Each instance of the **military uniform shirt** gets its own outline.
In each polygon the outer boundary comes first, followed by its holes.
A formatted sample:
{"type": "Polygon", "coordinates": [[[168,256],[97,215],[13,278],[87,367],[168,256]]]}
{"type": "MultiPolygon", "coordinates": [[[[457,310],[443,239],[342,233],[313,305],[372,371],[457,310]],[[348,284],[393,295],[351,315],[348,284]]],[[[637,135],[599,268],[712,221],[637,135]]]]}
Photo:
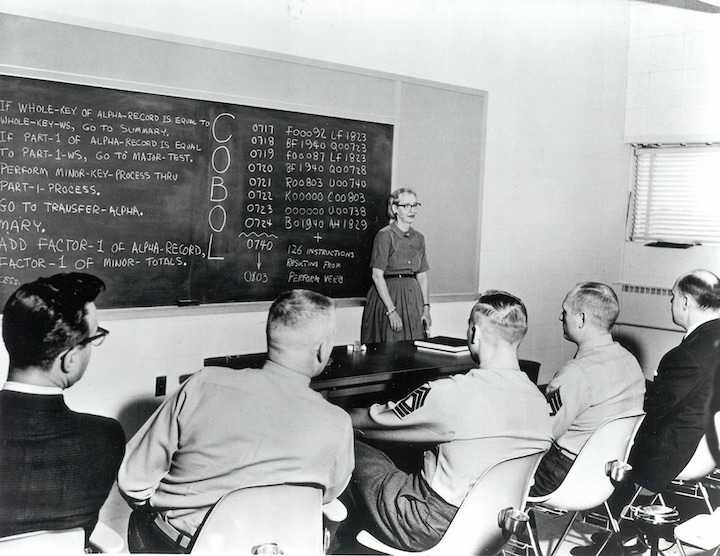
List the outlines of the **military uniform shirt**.
{"type": "Polygon", "coordinates": [[[227,492],[242,487],[289,483],[317,485],[323,489],[325,503],[336,498],[348,484],[354,464],[352,424],[349,415],[310,388],[310,377],[268,361],[262,369],[236,369],[208,367],[195,374],[173,395],[168,398],[130,441],[118,477],[118,485],[123,496],[136,507],[146,500],[176,528],[192,536],[212,505],[227,492]]]}
{"type": "Polygon", "coordinates": [[[551,425],[544,397],[527,376],[518,369],[474,369],[465,374],[460,374],[426,383],[399,401],[373,405],[368,412],[352,422],[368,437],[405,442],[436,443],[435,448],[425,451],[422,474],[432,489],[448,503],[459,506],[467,493],[481,475],[494,464],[504,459],[523,455],[548,448],[551,441],[551,425]]]}
{"type": "Polygon", "coordinates": [[[642,411],[645,391],[645,380],[642,370],[634,356],[612,339],[610,333],[581,344],[576,356],[565,365],[549,383],[546,392],[553,428],[553,435],[562,451],[570,457],[575,456],[594,431],[608,419],[642,411]]]}

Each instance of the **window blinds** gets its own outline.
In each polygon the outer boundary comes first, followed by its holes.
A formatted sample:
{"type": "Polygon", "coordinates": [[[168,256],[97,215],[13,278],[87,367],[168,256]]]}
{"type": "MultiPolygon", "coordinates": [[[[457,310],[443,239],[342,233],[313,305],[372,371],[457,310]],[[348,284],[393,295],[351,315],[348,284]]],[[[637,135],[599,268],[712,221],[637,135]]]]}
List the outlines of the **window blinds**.
{"type": "Polygon", "coordinates": [[[720,144],[707,146],[639,147],[635,149],[635,180],[632,203],[630,239],[634,241],[664,241],[681,243],[720,244],[720,144]]]}

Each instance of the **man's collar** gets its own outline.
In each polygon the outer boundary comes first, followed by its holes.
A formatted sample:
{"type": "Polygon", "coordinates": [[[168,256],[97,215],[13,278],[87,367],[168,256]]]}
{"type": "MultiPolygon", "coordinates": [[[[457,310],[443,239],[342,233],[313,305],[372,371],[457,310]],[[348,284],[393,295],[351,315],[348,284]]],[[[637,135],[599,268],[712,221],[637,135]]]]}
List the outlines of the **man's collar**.
{"type": "Polygon", "coordinates": [[[2,389],[7,391],[11,391],[23,393],[45,395],[58,395],[63,393],[63,389],[56,386],[46,386],[34,385],[13,381],[6,381],[2,389]]]}
{"type": "Polygon", "coordinates": [[[689,327],[683,337],[683,340],[690,336],[695,330],[704,324],[715,320],[720,320],[720,317],[714,316],[716,317],[711,317],[699,322],[697,322],[692,326],[689,327]]]}
{"type": "Polygon", "coordinates": [[[271,360],[267,360],[264,365],[263,369],[269,372],[275,372],[285,376],[292,381],[296,381],[301,384],[309,386],[311,381],[311,377],[301,372],[282,365],[271,360]]]}
{"type": "Polygon", "coordinates": [[[578,351],[576,357],[591,350],[596,348],[613,344],[614,341],[610,333],[609,333],[596,336],[585,341],[580,345],[578,347],[578,351]]]}

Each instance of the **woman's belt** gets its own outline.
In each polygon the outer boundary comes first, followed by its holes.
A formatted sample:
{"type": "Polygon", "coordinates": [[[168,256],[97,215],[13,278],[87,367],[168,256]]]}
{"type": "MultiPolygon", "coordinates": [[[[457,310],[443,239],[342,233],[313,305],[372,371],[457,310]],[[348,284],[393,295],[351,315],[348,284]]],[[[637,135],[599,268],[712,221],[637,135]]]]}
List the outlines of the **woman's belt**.
{"type": "Polygon", "coordinates": [[[416,273],[409,273],[387,274],[383,275],[385,279],[396,278],[414,278],[416,277],[416,273]]]}

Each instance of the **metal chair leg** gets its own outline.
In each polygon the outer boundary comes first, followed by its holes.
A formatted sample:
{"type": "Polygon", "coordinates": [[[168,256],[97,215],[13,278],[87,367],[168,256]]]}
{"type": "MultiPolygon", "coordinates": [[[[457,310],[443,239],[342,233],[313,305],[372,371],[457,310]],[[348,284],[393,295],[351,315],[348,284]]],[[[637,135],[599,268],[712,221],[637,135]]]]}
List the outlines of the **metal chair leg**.
{"type": "Polygon", "coordinates": [[[531,525],[531,521],[526,522],[526,525],[531,547],[535,556],[543,556],[542,552],[539,546],[539,543],[537,538],[535,529],[531,525]]]}
{"type": "Polygon", "coordinates": [[[564,541],[576,519],[579,514],[579,511],[574,512],[563,533],[555,546],[549,556],[555,556],[560,546],[564,541]]]}
{"type": "Polygon", "coordinates": [[[708,491],[704,484],[700,481],[698,481],[697,486],[701,493],[703,499],[708,509],[709,513],[713,513],[714,509],[711,504],[708,491]]]}

